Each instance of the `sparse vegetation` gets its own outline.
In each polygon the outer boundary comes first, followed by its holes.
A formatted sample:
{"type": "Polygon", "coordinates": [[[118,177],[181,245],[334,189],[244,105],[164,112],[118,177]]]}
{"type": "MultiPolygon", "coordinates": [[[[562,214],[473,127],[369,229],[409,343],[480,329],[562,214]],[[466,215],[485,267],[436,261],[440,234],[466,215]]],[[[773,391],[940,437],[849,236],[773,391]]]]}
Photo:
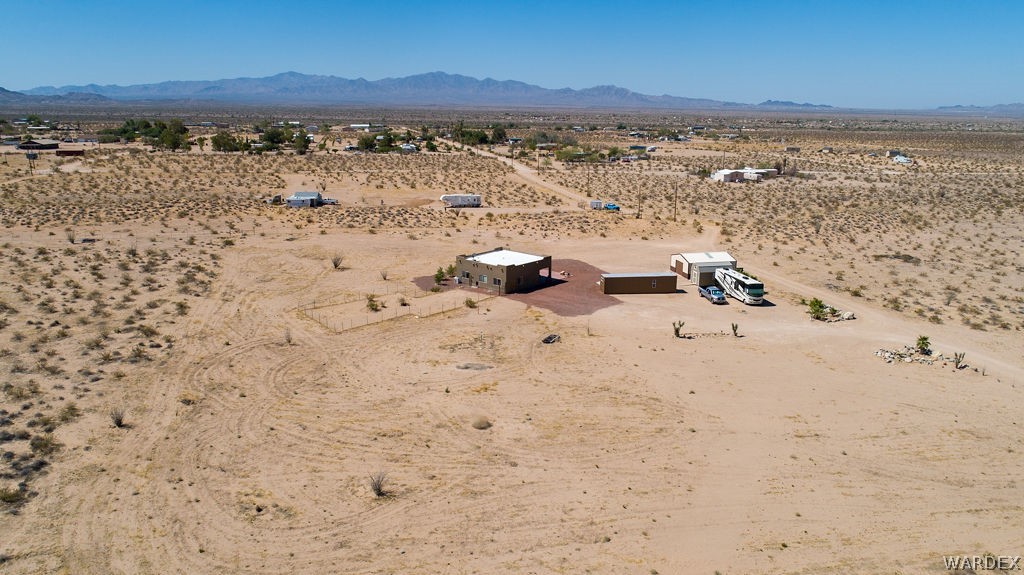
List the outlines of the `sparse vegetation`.
{"type": "Polygon", "coordinates": [[[369,481],[371,490],[375,497],[380,498],[388,496],[389,494],[386,488],[387,473],[383,472],[377,472],[369,476],[369,481]]]}
{"type": "Polygon", "coordinates": [[[112,408],[109,412],[109,417],[114,427],[119,428],[123,428],[126,426],[125,417],[125,411],[121,408],[112,408]]]}

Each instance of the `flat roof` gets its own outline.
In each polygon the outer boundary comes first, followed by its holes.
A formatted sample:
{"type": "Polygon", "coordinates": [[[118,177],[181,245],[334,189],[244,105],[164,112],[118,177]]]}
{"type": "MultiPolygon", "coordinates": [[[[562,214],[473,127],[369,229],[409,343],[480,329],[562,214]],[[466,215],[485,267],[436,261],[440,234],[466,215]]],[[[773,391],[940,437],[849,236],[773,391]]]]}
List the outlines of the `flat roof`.
{"type": "Polygon", "coordinates": [[[691,263],[706,263],[727,261],[732,262],[737,261],[727,252],[695,252],[693,253],[684,253],[678,254],[681,256],[687,261],[691,263]]]}
{"type": "Polygon", "coordinates": [[[648,277],[670,277],[674,278],[678,275],[673,272],[635,272],[631,273],[611,273],[601,274],[601,278],[618,278],[641,277],[647,278],[648,277]]]}
{"type": "Polygon", "coordinates": [[[545,256],[540,256],[503,249],[471,255],[466,259],[487,265],[514,266],[538,262],[543,260],[545,256]]]}

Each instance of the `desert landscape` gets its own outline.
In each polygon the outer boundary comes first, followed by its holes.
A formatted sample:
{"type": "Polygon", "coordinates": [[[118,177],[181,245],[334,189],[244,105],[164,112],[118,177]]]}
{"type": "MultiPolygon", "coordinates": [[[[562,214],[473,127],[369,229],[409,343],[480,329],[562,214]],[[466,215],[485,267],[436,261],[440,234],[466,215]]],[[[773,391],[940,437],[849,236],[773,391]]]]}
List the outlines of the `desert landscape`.
{"type": "MultiPolygon", "coordinates": [[[[388,114],[389,132],[422,138],[414,153],[357,151],[362,132],[344,130],[357,116],[319,115],[309,152],[216,152],[206,142],[220,131],[245,140],[258,116],[220,128],[188,127],[194,146],[175,152],[135,143],[61,145],[85,154],[66,158],[44,150],[34,162],[5,146],[0,179],[0,572],[16,574],[311,573],[644,573],[943,573],[945,555],[1022,555],[1024,452],[1024,124],[1015,120],[813,115],[686,116],[645,113],[467,111],[462,114],[401,109],[388,114]],[[605,295],[597,284],[600,273],[668,271],[672,253],[726,250],[767,287],[765,305],[712,305],[682,276],[674,294],[605,295]],[[500,295],[453,281],[455,257],[500,248],[551,256],[555,284],[526,294],[500,295]],[[719,183],[708,177],[714,170],[780,166],[780,176],[753,183],[719,183]],[[464,125],[490,134],[497,126],[522,143],[467,144],[457,133],[464,125]],[[294,209],[266,199],[314,190],[338,204],[294,209]],[[813,301],[854,314],[850,321],[815,321],[808,312],[813,301]],[[481,194],[483,207],[445,209],[442,194],[481,194]],[[887,151],[900,150],[912,163],[894,164],[887,151]],[[619,210],[589,209],[592,201],[618,204],[619,210]],[[551,153],[526,144],[555,143],[551,153]]],[[[83,133],[115,128],[122,118],[77,119],[83,133]]]]}

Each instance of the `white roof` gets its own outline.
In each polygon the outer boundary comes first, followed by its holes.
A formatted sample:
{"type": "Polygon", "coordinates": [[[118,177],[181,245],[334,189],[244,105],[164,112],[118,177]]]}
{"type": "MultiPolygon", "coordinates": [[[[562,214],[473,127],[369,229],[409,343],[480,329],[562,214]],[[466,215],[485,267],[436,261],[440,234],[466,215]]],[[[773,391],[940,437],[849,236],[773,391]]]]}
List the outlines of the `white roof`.
{"type": "Polygon", "coordinates": [[[728,252],[696,252],[694,253],[684,253],[680,254],[685,260],[691,263],[706,263],[729,262],[735,263],[737,261],[728,252]]]}
{"type": "Polygon", "coordinates": [[[677,274],[673,272],[636,272],[632,273],[609,273],[601,274],[601,278],[649,278],[668,277],[672,278],[677,277],[677,274]]]}
{"type": "Polygon", "coordinates": [[[510,250],[497,250],[474,255],[466,259],[473,261],[487,265],[512,266],[538,262],[544,259],[543,256],[539,256],[510,250]]]}

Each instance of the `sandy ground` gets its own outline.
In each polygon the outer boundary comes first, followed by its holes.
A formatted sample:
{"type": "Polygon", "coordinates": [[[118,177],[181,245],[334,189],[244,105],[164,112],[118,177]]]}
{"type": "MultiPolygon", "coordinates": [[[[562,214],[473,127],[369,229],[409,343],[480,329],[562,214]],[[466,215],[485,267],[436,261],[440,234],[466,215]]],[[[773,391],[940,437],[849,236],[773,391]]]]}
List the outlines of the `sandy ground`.
{"type": "MultiPolygon", "coordinates": [[[[268,218],[219,234],[194,222],[101,225],[101,243],[60,255],[68,244],[63,235],[21,228],[3,249],[2,257],[38,268],[20,272],[29,285],[43,285],[48,264],[86,285],[105,270],[112,299],[122,295],[113,261],[132,248],[170,251],[164,267],[149,272],[160,286],[106,320],[112,324],[148,300],[160,302],[148,319],[172,345],[151,351],[147,361],[123,366],[122,378],[103,377],[77,396],[82,415],[52,432],[63,447],[32,483],[33,497],[0,520],[0,571],[12,573],[824,573],[941,573],[943,554],[1022,554],[1020,434],[1023,375],[1020,332],[979,331],[951,322],[937,326],[803,278],[800,263],[751,254],[741,262],[768,284],[770,306],[711,305],[681,280],[677,295],[623,295],[583,313],[518,297],[478,298],[471,309],[458,289],[431,295],[412,283],[460,254],[502,245],[563,260],[577,260],[582,270],[666,270],[671,253],[717,247],[720,229],[676,228],[646,242],[599,236],[566,237],[530,232],[508,238],[492,228],[467,225],[461,234],[322,227],[268,218]],[[965,351],[968,369],[955,370],[951,363],[885,363],[874,351],[908,346],[926,331],[937,355],[965,351]],[[858,316],[853,322],[825,323],[810,320],[798,300],[817,296],[858,316]],[[217,270],[206,291],[176,293],[175,277],[199,261],[217,270]],[[128,426],[115,428],[106,414],[111,406],[124,406],[128,426]],[[385,497],[374,496],[368,477],[386,472],[385,497]],[[104,248],[110,259],[99,272],[86,266],[104,248]],[[380,313],[364,308],[367,293],[388,304],[380,313]],[[398,314],[400,296],[424,308],[398,314]],[[685,339],[672,336],[674,320],[685,321],[685,339]],[[187,314],[171,313],[176,300],[188,301],[187,314]],[[562,335],[556,345],[539,342],[549,332],[562,335]],[[341,253],[345,264],[335,269],[329,257],[341,253]]],[[[11,332],[37,334],[24,321],[39,305],[20,296],[13,279],[2,285],[3,300],[21,309],[2,334],[19,356],[1,358],[4,369],[33,356],[11,332]]],[[[95,364],[95,353],[46,342],[62,358],[68,387],[95,364]]],[[[588,296],[577,272],[554,289],[588,296]]],[[[146,340],[127,327],[108,336],[133,346],[146,340]]],[[[98,326],[67,321],[71,341],[98,326]]],[[[359,188],[339,183],[335,190],[356,204],[359,188]]],[[[31,371],[11,376],[20,387],[44,375],[31,371]]],[[[135,269],[154,253],[130,261],[135,284],[145,276],[135,269]]],[[[288,189],[304,185],[298,176],[284,175],[288,189]]],[[[413,195],[381,193],[399,205],[413,195]]]]}

